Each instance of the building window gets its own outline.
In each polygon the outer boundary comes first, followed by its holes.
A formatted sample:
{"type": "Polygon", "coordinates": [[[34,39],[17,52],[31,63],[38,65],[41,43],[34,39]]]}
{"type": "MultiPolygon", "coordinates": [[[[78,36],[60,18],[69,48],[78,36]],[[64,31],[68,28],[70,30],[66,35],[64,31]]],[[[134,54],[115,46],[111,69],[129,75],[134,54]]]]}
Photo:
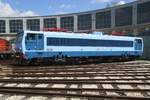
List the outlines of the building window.
{"type": "Polygon", "coordinates": [[[27,22],[27,29],[30,30],[35,31],[39,31],[40,29],[40,20],[38,19],[28,19],[27,22]]]}
{"type": "Polygon", "coordinates": [[[110,28],[111,26],[111,12],[109,11],[105,11],[107,12],[102,12],[96,13],[96,29],[106,28],[110,28]]]}
{"type": "Polygon", "coordinates": [[[9,23],[10,29],[10,33],[17,33],[21,31],[22,29],[23,31],[23,21],[21,20],[10,20],[9,23]]]}
{"type": "Polygon", "coordinates": [[[138,4],[137,9],[137,22],[138,24],[149,23],[150,21],[150,2],[144,2],[146,3],[138,4]]]}
{"type": "Polygon", "coordinates": [[[56,28],[57,26],[57,22],[56,18],[46,18],[48,19],[44,19],[44,28],[56,28]]]}
{"type": "Polygon", "coordinates": [[[61,20],[61,28],[67,29],[69,31],[73,31],[74,29],[74,17],[62,17],[61,20]]]}
{"type": "Polygon", "coordinates": [[[83,15],[79,15],[78,18],[78,30],[91,30],[92,22],[92,18],[91,14],[87,14],[83,15]]]}
{"type": "Polygon", "coordinates": [[[115,14],[115,25],[117,26],[121,26],[132,25],[132,11],[133,7],[131,6],[128,7],[116,9],[115,14]]]}
{"type": "Polygon", "coordinates": [[[5,20],[0,20],[0,33],[5,33],[5,20]]]}

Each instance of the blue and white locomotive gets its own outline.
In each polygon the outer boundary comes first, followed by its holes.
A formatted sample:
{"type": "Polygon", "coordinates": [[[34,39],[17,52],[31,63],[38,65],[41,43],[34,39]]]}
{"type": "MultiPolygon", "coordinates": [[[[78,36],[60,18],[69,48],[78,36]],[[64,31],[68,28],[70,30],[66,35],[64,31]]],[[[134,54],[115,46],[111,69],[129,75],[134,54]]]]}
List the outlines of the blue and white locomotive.
{"type": "Polygon", "coordinates": [[[16,44],[16,48],[15,46],[17,56],[16,56],[20,61],[18,62],[25,61],[35,61],[39,59],[48,60],[53,60],[73,58],[89,58],[116,57],[138,57],[142,55],[143,51],[143,42],[142,38],[137,37],[117,36],[108,35],[96,34],[73,33],[59,32],[53,32],[35,31],[23,31],[19,33],[18,34],[16,44]]]}

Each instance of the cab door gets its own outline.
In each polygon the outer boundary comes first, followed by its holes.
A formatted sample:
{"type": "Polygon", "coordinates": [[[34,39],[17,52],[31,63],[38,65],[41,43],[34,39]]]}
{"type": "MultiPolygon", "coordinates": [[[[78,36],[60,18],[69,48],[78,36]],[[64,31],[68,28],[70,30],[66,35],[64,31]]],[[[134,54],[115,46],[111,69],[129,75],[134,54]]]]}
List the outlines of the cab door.
{"type": "Polygon", "coordinates": [[[43,50],[44,48],[44,35],[42,34],[37,34],[37,39],[36,43],[37,41],[36,48],[38,50],[43,50]]]}
{"type": "Polygon", "coordinates": [[[28,33],[25,40],[25,45],[27,50],[43,50],[44,48],[44,38],[43,34],[36,34],[28,33]]]}

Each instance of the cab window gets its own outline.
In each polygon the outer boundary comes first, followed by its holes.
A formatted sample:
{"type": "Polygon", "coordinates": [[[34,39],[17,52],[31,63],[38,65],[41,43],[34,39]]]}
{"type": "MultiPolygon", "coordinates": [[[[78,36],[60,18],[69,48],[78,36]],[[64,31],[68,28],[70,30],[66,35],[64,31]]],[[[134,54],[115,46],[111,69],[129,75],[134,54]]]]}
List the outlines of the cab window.
{"type": "Polygon", "coordinates": [[[38,37],[38,39],[43,39],[43,35],[41,34],[39,34],[38,37]]]}
{"type": "Polygon", "coordinates": [[[136,39],[136,42],[140,44],[142,43],[142,40],[140,39],[136,39]]]}
{"type": "Polygon", "coordinates": [[[32,41],[36,40],[36,35],[34,34],[27,34],[26,40],[27,39],[28,41],[32,41]]]}

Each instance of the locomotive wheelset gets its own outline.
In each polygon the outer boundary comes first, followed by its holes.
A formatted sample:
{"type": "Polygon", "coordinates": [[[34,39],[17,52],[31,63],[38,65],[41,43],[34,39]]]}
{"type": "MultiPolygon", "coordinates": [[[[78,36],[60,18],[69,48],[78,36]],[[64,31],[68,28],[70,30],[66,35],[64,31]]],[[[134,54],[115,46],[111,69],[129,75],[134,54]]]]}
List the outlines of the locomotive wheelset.
{"type": "Polygon", "coordinates": [[[120,36],[116,36],[99,34],[98,32],[94,32],[93,34],[75,33],[58,32],[54,32],[34,31],[26,31],[26,30],[19,33],[18,32],[16,43],[15,45],[16,57],[17,62],[21,64],[24,63],[38,62],[39,60],[46,61],[55,61],[73,59],[77,59],[88,58],[86,59],[95,58],[109,58],[113,57],[120,58],[126,57],[131,58],[139,57],[142,55],[143,51],[143,42],[142,38],[136,37],[120,36]]]}

